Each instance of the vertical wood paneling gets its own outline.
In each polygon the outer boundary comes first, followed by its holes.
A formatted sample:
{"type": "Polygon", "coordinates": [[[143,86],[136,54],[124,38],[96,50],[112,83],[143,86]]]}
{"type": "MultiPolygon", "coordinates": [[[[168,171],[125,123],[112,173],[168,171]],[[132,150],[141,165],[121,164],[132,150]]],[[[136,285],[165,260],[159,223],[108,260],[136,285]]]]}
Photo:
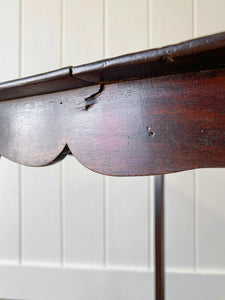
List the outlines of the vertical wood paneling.
{"type": "MultiPolygon", "coordinates": [[[[108,178],[106,187],[102,176],[90,172],[69,156],[63,163],[63,177],[60,165],[43,168],[22,168],[22,213],[20,217],[20,179],[18,165],[1,158],[0,166],[0,261],[17,263],[20,252],[20,234],[22,234],[22,257],[25,264],[59,263],[61,258],[67,265],[78,265],[84,267],[102,267],[105,261],[108,268],[120,268],[145,269],[152,265],[149,241],[151,219],[149,178],[108,178]],[[22,232],[19,230],[22,217],[22,232]],[[61,187],[61,175],[64,179],[61,187]]],[[[20,33],[22,38],[22,76],[59,68],[63,59],[63,65],[76,65],[100,59],[105,55],[112,56],[167,44],[178,42],[192,37],[192,32],[199,36],[225,30],[225,0],[183,0],[62,0],[0,0],[0,81],[7,80],[20,75],[20,33]],[[20,32],[20,3],[22,3],[22,31],[20,32]]],[[[165,191],[166,199],[166,264],[170,269],[193,270],[195,261],[200,271],[214,270],[225,271],[225,237],[224,170],[201,170],[197,172],[195,186],[193,171],[167,175],[165,191]],[[196,187],[197,209],[194,213],[194,191],[196,187]],[[197,260],[194,251],[195,246],[197,250],[197,260]]],[[[83,279],[79,284],[82,293],[87,280],[83,279]]],[[[175,285],[171,287],[174,297],[178,294],[175,285]]],[[[188,280],[178,292],[186,288],[188,280]]],[[[79,297],[75,290],[72,296],[79,297]]],[[[129,271],[129,276],[136,274],[129,271]]],[[[113,298],[115,293],[108,294],[113,298]]],[[[200,285],[204,287],[204,279],[200,285]]],[[[53,287],[49,293],[55,292],[53,287]]],[[[69,279],[73,280],[71,273],[69,279]]]]}
{"type": "Polygon", "coordinates": [[[153,47],[159,47],[189,39],[192,37],[192,0],[151,0],[152,5],[150,10],[151,12],[151,17],[150,21],[151,27],[151,39],[153,47]]]}
{"type": "MultiPolygon", "coordinates": [[[[1,157],[0,164],[0,261],[5,261],[18,262],[19,256],[19,199],[19,169],[17,165],[1,157]]],[[[19,33],[20,25],[20,0],[10,0],[8,1],[0,0],[0,39],[1,43],[0,50],[0,80],[5,81],[19,76],[19,61],[20,31],[19,33]]]]}
{"type": "Polygon", "coordinates": [[[204,0],[196,0],[196,17],[197,15],[196,22],[197,32],[198,36],[206,35],[216,33],[225,30],[225,1],[223,0],[206,1],[204,0]]]}
{"type": "Polygon", "coordinates": [[[1,43],[0,52],[0,81],[6,81],[15,78],[19,77],[19,70],[20,48],[19,50],[20,42],[20,0],[11,0],[7,1],[3,0],[0,0],[0,39],[1,43]]]}
{"type": "MultiPolygon", "coordinates": [[[[143,268],[149,267],[149,217],[148,178],[118,178],[108,177],[108,201],[107,206],[108,210],[107,214],[108,218],[107,222],[108,242],[107,264],[111,267],[119,266],[143,268]]],[[[108,1],[107,12],[106,18],[108,27],[106,32],[108,43],[107,48],[108,56],[113,56],[145,49],[148,45],[148,6],[146,0],[126,0],[122,1],[117,0],[113,1],[108,1]]]]}
{"type": "Polygon", "coordinates": [[[90,62],[104,58],[103,57],[103,0],[64,0],[64,20],[63,43],[63,65],[77,65],[90,62]]]}
{"type": "MultiPolygon", "coordinates": [[[[24,263],[52,263],[59,262],[60,256],[60,164],[46,168],[34,168],[22,167],[22,258],[24,263]]],[[[60,0],[41,0],[37,1],[33,0],[24,0],[22,14],[23,14],[22,25],[22,76],[26,75],[41,72],[46,70],[58,68],[60,65],[60,43],[61,21],[60,0]]]]}
{"type": "Polygon", "coordinates": [[[22,0],[23,8],[22,12],[23,16],[22,23],[22,75],[26,76],[47,71],[54,69],[59,68],[60,64],[61,46],[61,0],[22,0]]]}
{"type": "Polygon", "coordinates": [[[19,220],[20,220],[19,215],[19,178],[18,165],[7,160],[1,157],[0,166],[0,261],[5,261],[18,262],[19,258],[20,243],[19,242],[20,233],[19,220]],[[10,184],[7,183],[10,182],[10,184]]]}
{"type": "Polygon", "coordinates": [[[148,237],[149,233],[148,226],[148,192],[147,177],[143,178],[118,178],[109,178],[108,193],[109,193],[108,216],[109,235],[108,239],[109,243],[108,248],[108,264],[110,267],[141,268],[147,268],[149,264],[149,260],[148,237]]]}
{"type": "Polygon", "coordinates": [[[64,207],[65,215],[64,213],[65,223],[65,248],[64,252],[65,258],[65,264],[103,265],[103,250],[104,252],[103,243],[103,184],[102,175],[95,174],[81,165],[72,157],[66,159],[64,165],[64,195],[65,203],[64,207]]]}
{"type": "MultiPolygon", "coordinates": [[[[165,186],[165,219],[166,237],[165,241],[166,249],[166,267],[174,269],[179,269],[183,268],[188,269],[193,269],[194,265],[194,183],[193,171],[188,171],[188,172],[166,175],[165,186]]],[[[157,47],[182,41],[191,38],[193,30],[192,25],[192,0],[178,1],[180,0],[152,0],[150,10],[150,39],[153,47],[157,47]]]]}
{"type": "Polygon", "coordinates": [[[109,0],[107,8],[108,8],[107,20],[108,28],[107,32],[108,42],[108,56],[110,57],[127,53],[146,49],[148,47],[147,43],[148,37],[147,35],[148,31],[148,0],[115,0],[111,1],[109,0]]]}
{"type": "Polygon", "coordinates": [[[194,205],[194,178],[192,170],[179,173],[166,175],[165,186],[165,199],[166,221],[165,225],[166,243],[166,267],[172,269],[194,269],[194,263],[195,259],[194,254],[194,205]]]}
{"type": "Polygon", "coordinates": [[[32,263],[36,264],[43,263],[58,263],[60,259],[60,169],[58,165],[45,168],[36,168],[34,169],[26,167],[22,167],[22,257],[23,263],[32,263]]]}
{"type": "Polygon", "coordinates": [[[198,269],[210,269],[225,270],[225,197],[225,169],[207,169],[198,171],[198,193],[197,195],[199,203],[198,212],[199,212],[198,219],[199,224],[198,227],[198,269]]]}
{"type": "MultiPolygon", "coordinates": [[[[197,258],[198,256],[197,266],[199,270],[214,269],[221,270],[225,270],[225,200],[225,184],[224,177],[225,173],[223,169],[207,169],[205,170],[200,170],[196,171],[197,197],[197,212],[198,210],[197,221],[198,228],[197,237],[197,258]]],[[[197,36],[211,34],[225,30],[225,2],[222,0],[208,1],[198,0],[196,3],[196,32],[197,36]]]]}
{"type": "MultiPolygon", "coordinates": [[[[64,161],[63,169],[64,179],[63,191],[64,199],[64,234],[64,256],[65,264],[103,265],[104,259],[104,233],[103,222],[104,218],[103,211],[103,176],[94,173],[86,169],[71,157],[64,161]]],[[[64,41],[63,47],[64,51],[63,56],[63,64],[77,65],[83,63],[103,58],[103,0],[87,0],[83,1],[77,0],[64,0],[64,32],[63,30],[64,41]]]]}

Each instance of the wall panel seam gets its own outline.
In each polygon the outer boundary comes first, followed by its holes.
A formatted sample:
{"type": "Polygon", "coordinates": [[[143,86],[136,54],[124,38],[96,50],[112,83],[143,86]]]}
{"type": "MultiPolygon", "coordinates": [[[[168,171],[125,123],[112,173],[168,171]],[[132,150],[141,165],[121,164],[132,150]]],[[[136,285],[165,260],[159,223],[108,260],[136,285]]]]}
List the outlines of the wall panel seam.
{"type": "MultiPolygon", "coordinates": [[[[22,169],[20,165],[18,165],[18,260],[19,264],[22,264],[22,169]]],[[[23,8],[23,0],[19,0],[19,8],[18,15],[19,13],[18,36],[18,74],[20,78],[22,75],[22,28],[23,8]]]]}
{"type": "MultiPolygon", "coordinates": [[[[108,238],[109,231],[108,228],[108,178],[107,176],[103,176],[103,265],[106,270],[108,266],[108,238]]],[[[103,58],[107,58],[108,56],[108,0],[103,0],[103,51],[103,58]]]]}
{"type": "MultiPolygon", "coordinates": [[[[60,266],[64,266],[65,257],[64,256],[64,207],[64,185],[63,187],[64,179],[64,164],[63,160],[60,164],[59,170],[60,176],[60,225],[60,266]]],[[[60,23],[61,21],[60,28],[60,67],[63,67],[64,61],[63,62],[64,48],[64,4],[65,6],[64,0],[60,0],[60,23]]]]}

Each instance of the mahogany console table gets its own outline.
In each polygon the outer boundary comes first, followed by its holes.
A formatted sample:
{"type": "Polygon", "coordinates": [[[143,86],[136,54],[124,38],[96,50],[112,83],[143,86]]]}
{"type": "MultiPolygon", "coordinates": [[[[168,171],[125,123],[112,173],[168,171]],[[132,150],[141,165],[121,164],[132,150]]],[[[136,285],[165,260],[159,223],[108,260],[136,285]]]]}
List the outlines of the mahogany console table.
{"type": "Polygon", "coordinates": [[[96,172],[114,176],[131,176],[156,175],[155,186],[155,248],[156,280],[156,300],[164,300],[164,275],[163,174],[196,168],[215,167],[225,167],[225,32],[218,34],[192,40],[175,45],[122,56],[76,67],[69,67],[43,74],[7,82],[0,84],[0,154],[18,163],[35,167],[44,166],[58,162],[68,154],[72,154],[86,167],[96,172]]]}

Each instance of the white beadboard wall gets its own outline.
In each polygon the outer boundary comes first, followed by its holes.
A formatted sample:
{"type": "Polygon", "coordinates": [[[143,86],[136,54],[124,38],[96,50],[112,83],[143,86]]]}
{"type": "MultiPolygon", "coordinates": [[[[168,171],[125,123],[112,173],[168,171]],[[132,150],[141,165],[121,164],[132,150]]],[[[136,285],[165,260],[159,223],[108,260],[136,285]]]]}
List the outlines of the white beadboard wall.
{"type": "MultiPolygon", "coordinates": [[[[120,300],[153,299],[154,295],[153,194],[153,177],[127,178],[105,177],[87,170],[72,157],[68,157],[62,163],[46,168],[35,168],[22,167],[3,158],[0,161],[0,298],[40,300],[78,299],[91,300],[120,300]]],[[[24,0],[0,0],[0,81],[47,71],[69,65],[77,65],[113,56],[178,42],[188,39],[225,30],[225,0],[24,0]]],[[[166,175],[166,265],[167,269],[166,286],[167,300],[182,300],[212,299],[221,300],[225,298],[225,170],[207,169],[166,175]]]]}

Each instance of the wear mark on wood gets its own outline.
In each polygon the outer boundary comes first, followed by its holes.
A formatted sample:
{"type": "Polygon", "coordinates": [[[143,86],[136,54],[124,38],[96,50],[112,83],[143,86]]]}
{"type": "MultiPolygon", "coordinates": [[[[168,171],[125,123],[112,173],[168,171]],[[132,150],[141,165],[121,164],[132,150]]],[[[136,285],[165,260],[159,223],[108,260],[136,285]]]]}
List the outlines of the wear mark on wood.
{"type": "Polygon", "coordinates": [[[160,59],[161,62],[169,63],[173,63],[174,61],[174,59],[172,57],[168,56],[164,55],[166,56],[162,56],[160,59]]]}
{"type": "Polygon", "coordinates": [[[147,130],[150,137],[154,137],[155,133],[156,132],[152,131],[151,127],[147,127],[147,130]]]}
{"type": "Polygon", "coordinates": [[[85,97],[84,107],[81,109],[86,111],[88,110],[92,107],[97,103],[97,99],[104,89],[104,84],[101,84],[98,92],[97,92],[86,98],[85,97]]]}

